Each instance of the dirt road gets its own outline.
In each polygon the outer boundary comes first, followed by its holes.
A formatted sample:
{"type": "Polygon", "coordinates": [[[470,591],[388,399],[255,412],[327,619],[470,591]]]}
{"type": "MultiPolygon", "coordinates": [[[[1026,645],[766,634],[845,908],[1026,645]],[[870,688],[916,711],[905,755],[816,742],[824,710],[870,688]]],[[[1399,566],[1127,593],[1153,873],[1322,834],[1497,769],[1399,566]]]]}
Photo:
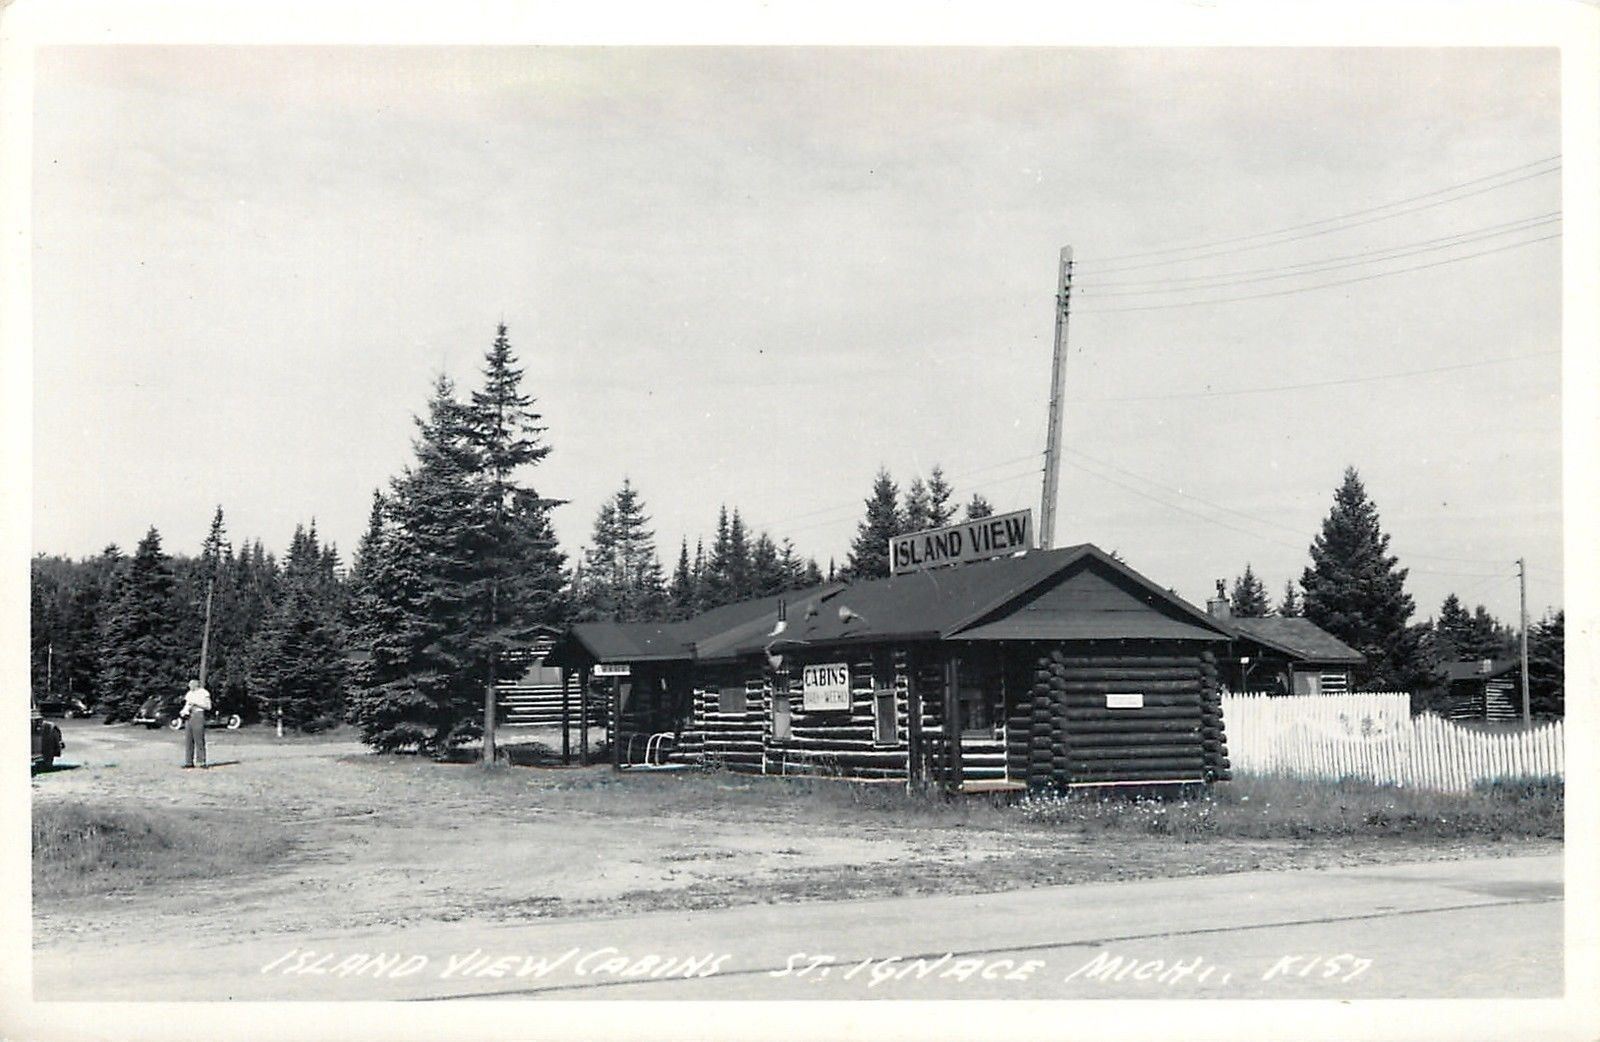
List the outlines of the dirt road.
{"type": "Polygon", "coordinates": [[[317,930],[291,939],[260,937],[247,941],[179,936],[40,953],[35,962],[35,994],[60,999],[125,1000],[180,994],[192,999],[305,999],[336,1000],[548,997],[566,999],[1324,998],[1557,997],[1562,994],[1561,859],[1548,856],[1054,887],[1002,894],[882,899],[510,924],[470,921],[397,930],[317,930]]]}

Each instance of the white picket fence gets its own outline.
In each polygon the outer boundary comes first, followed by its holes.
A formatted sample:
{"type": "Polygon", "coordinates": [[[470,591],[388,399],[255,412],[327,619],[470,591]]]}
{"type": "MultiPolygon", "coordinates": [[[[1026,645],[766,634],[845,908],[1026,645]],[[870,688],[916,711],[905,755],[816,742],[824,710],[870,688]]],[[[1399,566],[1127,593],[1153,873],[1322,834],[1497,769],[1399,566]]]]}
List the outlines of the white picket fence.
{"type": "Polygon", "coordinates": [[[1357,692],[1343,695],[1281,696],[1224,694],[1222,702],[1229,755],[1234,772],[1329,779],[1356,778],[1378,783],[1466,792],[1482,781],[1523,778],[1559,778],[1564,776],[1563,729],[1560,720],[1517,730],[1489,731],[1475,729],[1429,714],[1411,716],[1409,695],[1402,692],[1357,692]]]}

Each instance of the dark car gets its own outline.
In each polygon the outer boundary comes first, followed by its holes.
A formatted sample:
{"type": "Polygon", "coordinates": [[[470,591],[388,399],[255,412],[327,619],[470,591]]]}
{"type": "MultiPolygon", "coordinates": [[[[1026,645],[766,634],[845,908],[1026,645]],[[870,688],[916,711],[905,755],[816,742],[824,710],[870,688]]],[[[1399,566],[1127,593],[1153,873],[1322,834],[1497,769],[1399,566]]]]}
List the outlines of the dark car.
{"type": "Polygon", "coordinates": [[[64,743],[60,729],[42,717],[37,704],[32,704],[31,708],[32,754],[32,767],[46,769],[51,767],[64,748],[64,743]]]}
{"type": "MultiPolygon", "coordinates": [[[[149,697],[140,707],[132,722],[142,724],[153,729],[164,725],[176,730],[183,726],[178,714],[184,702],[184,693],[149,697]]],[[[213,697],[213,711],[207,714],[206,727],[225,727],[229,729],[237,729],[244,723],[246,707],[228,704],[224,700],[213,697]]]]}
{"type": "Polygon", "coordinates": [[[90,710],[86,703],[72,695],[58,692],[36,697],[35,704],[39,713],[46,717],[60,717],[69,718],[90,716],[90,710]]]}

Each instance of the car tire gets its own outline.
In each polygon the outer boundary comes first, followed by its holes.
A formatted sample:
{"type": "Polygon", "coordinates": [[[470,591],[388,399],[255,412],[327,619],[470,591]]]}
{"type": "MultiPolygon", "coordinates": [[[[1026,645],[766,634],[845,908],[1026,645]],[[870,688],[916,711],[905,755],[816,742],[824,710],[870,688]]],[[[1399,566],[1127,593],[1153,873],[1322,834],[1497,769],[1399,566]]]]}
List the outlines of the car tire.
{"type": "Polygon", "coordinates": [[[167,726],[174,731],[180,731],[183,727],[183,720],[177,717],[173,717],[168,723],[167,726]]]}
{"type": "Polygon", "coordinates": [[[42,756],[39,761],[38,766],[39,770],[47,771],[52,769],[55,760],[55,756],[42,756]]]}
{"type": "Polygon", "coordinates": [[[231,714],[226,721],[226,728],[230,730],[238,730],[242,725],[242,717],[238,714],[231,714]]]}

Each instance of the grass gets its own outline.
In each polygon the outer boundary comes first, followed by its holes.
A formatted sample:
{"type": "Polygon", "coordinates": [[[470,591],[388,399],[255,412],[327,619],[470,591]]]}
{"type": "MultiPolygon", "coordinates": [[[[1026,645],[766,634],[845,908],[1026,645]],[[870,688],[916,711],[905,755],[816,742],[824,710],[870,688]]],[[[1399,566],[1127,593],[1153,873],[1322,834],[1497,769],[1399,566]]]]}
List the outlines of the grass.
{"type": "Polygon", "coordinates": [[[286,834],[250,814],[180,811],[163,808],[97,806],[75,801],[53,801],[35,805],[32,824],[33,860],[33,890],[36,898],[121,891],[172,881],[236,875],[244,866],[254,871],[285,855],[293,845],[286,834]]]}
{"type": "Polygon", "coordinates": [[[1483,787],[1473,793],[1447,793],[1354,781],[1322,782],[1280,777],[1243,777],[1191,797],[1172,800],[1086,796],[1029,796],[1014,808],[1027,820],[1106,833],[1134,833],[1198,838],[1213,836],[1260,839],[1386,838],[1401,839],[1562,839],[1563,833],[1564,788],[1560,781],[1505,782],[1483,787]]]}
{"type": "MultiPolygon", "coordinates": [[[[1015,831],[1284,840],[1383,838],[1399,840],[1514,839],[1562,839],[1564,791],[1561,781],[1502,782],[1470,793],[1445,793],[1349,780],[1334,782],[1250,776],[1185,793],[1141,794],[1115,789],[1088,789],[1011,798],[995,795],[947,799],[937,793],[909,794],[901,784],[863,784],[833,779],[757,776],[721,771],[615,772],[604,764],[586,769],[508,769],[449,773],[455,783],[469,786],[513,812],[518,805],[626,818],[667,815],[767,822],[781,818],[833,826],[971,827],[1015,831]]],[[[428,784],[432,766],[416,758],[352,757],[346,761],[411,774],[405,784],[428,784]]]]}

